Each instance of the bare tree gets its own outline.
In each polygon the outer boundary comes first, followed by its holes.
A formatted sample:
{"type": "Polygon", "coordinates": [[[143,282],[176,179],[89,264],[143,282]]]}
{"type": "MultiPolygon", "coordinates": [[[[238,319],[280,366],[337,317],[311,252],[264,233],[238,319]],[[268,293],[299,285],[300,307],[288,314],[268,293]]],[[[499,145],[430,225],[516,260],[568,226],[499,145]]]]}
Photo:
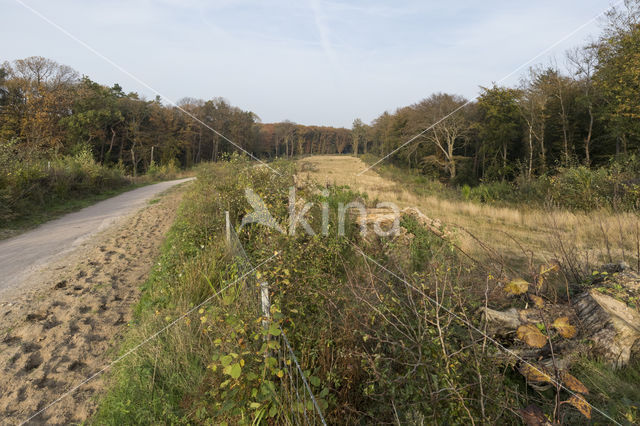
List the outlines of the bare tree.
{"type": "Polygon", "coordinates": [[[582,48],[575,48],[567,53],[568,60],[573,72],[579,79],[577,83],[580,87],[582,94],[580,101],[585,104],[589,118],[587,133],[584,140],[585,160],[586,165],[590,166],[590,146],[593,133],[593,129],[595,118],[593,109],[594,105],[593,82],[593,75],[598,62],[597,51],[597,44],[591,43],[582,48]]]}
{"type": "Polygon", "coordinates": [[[418,104],[416,108],[419,113],[424,115],[426,128],[433,126],[432,129],[424,133],[423,137],[434,145],[439,153],[444,157],[445,168],[449,174],[451,179],[455,178],[457,173],[455,155],[456,150],[465,143],[470,128],[470,124],[463,111],[458,111],[449,116],[448,115],[455,111],[467,102],[461,96],[440,93],[435,94],[418,104]]]}

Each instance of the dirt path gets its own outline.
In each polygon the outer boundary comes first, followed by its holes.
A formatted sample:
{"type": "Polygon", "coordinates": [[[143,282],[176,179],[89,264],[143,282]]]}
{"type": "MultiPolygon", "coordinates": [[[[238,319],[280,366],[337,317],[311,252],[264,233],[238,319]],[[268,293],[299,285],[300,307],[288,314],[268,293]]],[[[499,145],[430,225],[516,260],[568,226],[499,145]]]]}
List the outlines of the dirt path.
{"type": "MultiPolygon", "coordinates": [[[[30,275],[27,283],[20,285],[21,291],[5,291],[0,297],[0,424],[20,424],[68,390],[102,368],[114,357],[116,344],[131,317],[131,307],[138,299],[140,285],[146,278],[166,233],[172,223],[183,192],[180,187],[159,196],[159,201],[149,205],[126,220],[89,239],[86,235],[97,234],[98,228],[83,233],[81,242],[75,244],[75,250],[50,262],[36,274],[30,275]]],[[[97,377],[33,420],[28,424],[66,424],[83,421],[92,413],[96,405],[94,396],[102,387],[101,377],[97,377]]],[[[115,209],[111,218],[121,216],[122,210],[115,209]]],[[[87,228],[81,219],[77,224],[82,230],[87,228]]]]}
{"type": "Polygon", "coordinates": [[[18,236],[0,242],[0,295],[18,284],[23,282],[24,278],[55,258],[77,248],[84,240],[114,224],[120,219],[144,206],[152,197],[173,186],[190,179],[182,179],[150,185],[130,191],[100,202],[76,212],[66,215],[18,236]]]}

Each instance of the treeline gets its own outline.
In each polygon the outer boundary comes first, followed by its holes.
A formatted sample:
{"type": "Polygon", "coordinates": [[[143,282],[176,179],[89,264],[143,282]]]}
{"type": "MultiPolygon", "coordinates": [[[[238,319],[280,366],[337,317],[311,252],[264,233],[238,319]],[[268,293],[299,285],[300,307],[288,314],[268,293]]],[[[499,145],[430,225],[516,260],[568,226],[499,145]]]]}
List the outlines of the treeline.
{"type": "Polygon", "coordinates": [[[628,158],[640,148],[640,2],[636,0],[628,0],[622,8],[609,10],[608,23],[601,37],[583,47],[572,50],[566,56],[567,72],[554,65],[533,67],[517,87],[484,87],[480,96],[472,102],[456,95],[437,93],[416,104],[380,115],[369,127],[356,119],[353,128],[354,145],[358,152],[386,155],[426,129],[432,127],[390,157],[396,165],[420,169],[423,173],[458,183],[474,183],[479,181],[512,180],[517,177],[529,178],[553,172],[557,169],[580,165],[587,167],[600,166],[609,163],[612,158],[628,158]]]}
{"type": "Polygon", "coordinates": [[[329,127],[309,127],[287,122],[263,125],[256,114],[233,106],[221,98],[206,100],[187,98],[180,100],[177,106],[165,106],[159,99],[145,100],[136,93],[125,93],[120,85],[107,87],[79,74],[69,67],[41,57],[30,57],[5,63],[0,68],[0,143],[14,161],[56,158],[89,149],[97,163],[108,165],[119,165],[134,175],[148,171],[152,165],[173,163],[186,168],[203,161],[217,161],[223,154],[238,150],[236,145],[256,156],[268,157],[318,153],[344,153],[351,139],[349,130],[329,127]]]}
{"type": "Polygon", "coordinates": [[[234,106],[221,98],[206,100],[184,98],[176,106],[164,105],[159,99],[147,100],[134,93],[125,93],[120,85],[108,87],[95,82],[68,67],[42,57],[33,57],[4,63],[0,68],[0,150],[15,161],[54,158],[88,150],[100,165],[116,165],[133,175],[146,172],[156,163],[187,167],[203,161],[216,161],[224,154],[242,149],[260,158],[287,157],[310,154],[367,153],[382,156],[394,152],[389,159],[397,165],[417,169],[426,174],[456,183],[512,180],[517,177],[530,178],[572,166],[598,167],[615,158],[629,157],[640,148],[640,82],[640,0],[627,0],[623,8],[609,10],[607,27],[599,39],[566,54],[566,71],[556,64],[532,68],[517,87],[486,87],[473,102],[453,94],[437,93],[416,104],[382,114],[369,125],[356,118],[351,129],[301,125],[290,122],[263,124],[257,115],[234,106]]]}

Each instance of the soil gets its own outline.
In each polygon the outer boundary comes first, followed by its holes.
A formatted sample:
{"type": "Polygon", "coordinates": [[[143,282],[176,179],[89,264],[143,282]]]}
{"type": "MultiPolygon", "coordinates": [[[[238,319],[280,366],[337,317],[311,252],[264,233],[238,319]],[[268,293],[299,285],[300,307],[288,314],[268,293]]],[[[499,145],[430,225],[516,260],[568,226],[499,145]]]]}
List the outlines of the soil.
{"type": "MultiPolygon", "coordinates": [[[[0,295],[0,417],[3,424],[21,424],[71,389],[105,367],[115,358],[118,344],[132,316],[132,306],[139,300],[140,286],[146,279],[166,234],[173,221],[184,190],[176,187],[159,197],[159,201],[150,204],[126,219],[93,237],[82,242],[76,250],[53,262],[28,277],[29,282],[12,292],[0,295]]],[[[28,424],[65,424],[82,422],[92,414],[97,404],[96,397],[103,388],[103,375],[98,375],[31,420],[28,424]]]]}

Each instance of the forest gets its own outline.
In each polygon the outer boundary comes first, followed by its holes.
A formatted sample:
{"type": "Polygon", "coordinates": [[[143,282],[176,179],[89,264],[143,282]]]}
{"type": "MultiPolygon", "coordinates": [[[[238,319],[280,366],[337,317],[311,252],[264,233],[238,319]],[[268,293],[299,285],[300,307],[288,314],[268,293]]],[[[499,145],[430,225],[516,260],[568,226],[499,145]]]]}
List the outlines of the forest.
{"type": "MultiPolygon", "coordinates": [[[[128,93],[119,85],[105,86],[65,65],[43,57],[30,57],[3,63],[0,69],[0,199],[4,200],[0,212],[3,219],[15,218],[35,205],[46,205],[48,194],[55,193],[58,198],[75,197],[87,191],[96,192],[121,185],[125,175],[134,176],[188,168],[205,161],[215,161],[236,150],[264,160],[316,154],[364,154],[371,164],[379,159],[447,184],[459,187],[510,183],[505,193],[540,180],[546,184],[556,175],[589,182],[618,191],[620,186],[637,183],[633,178],[640,170],[637,154],[640,144],[640,104],[640,11],[634,2],[624,9],[611,8],[601,35],[548,64],[532,66],[515,87],[492,85],[482,88],[477,98],[469,100],[455,94],[435,93],[414,104],[383,113],[368,124],[355,118],[351,129],[296,124],[287,120],[277,123],[262,123],[257,113],[240,109],[222,98],[204,99],[184,98],[172,105],[157,97],[151,101],[133,92],[128,93]]],[[[483,193],[480,200],[506,197],[483,193]]]]}
{"type": "Polygon", "coordinates": [[[31,57],[4,63],[0,69],[0,139],[5,150],[11,149],[15,159],[53,158],[89,149],[98,163],[109,165],[121,164],[132,174],[143,173],[149,170],[152,163],[161,164],[176,162],[182,167],[189,167],[203,161],[217,161],[223,153],[241,148],[259,157],[287,156],[320,153],[343,153],[351,140],[348,129],[299,125],[287,121],[273,124],[262,124],[256,114],[233,106],[223,98],[207,100],[184,98],[174,106],[163,104],[158,96],[153,100],[145,100],[136,93],[125,93],[120,85],[107,87],[79,74],[71,68],[44,57],[31,57]],[[213,128],[223,136],[209,130],[213,128]]]}
{"type": "Polygon", "coordinates": [[[453,94],[436,93],[415,104],[382,114],[368,126],[357,119],[354,123],[354,145],[358,152],[382,155],[393,152],[392,162],[455,182],[473,184],[481,181],[512,180],[518,176],[528,178],[554,172],[558,168],[576,166],[595,167],[609,164],[612,159],[628,158],[640,149],[639,117],[640,33],[638,10],[619,11],[613,8],[608,14],[606,27],[599,38],[569,51],[560,61],[532,67],[516,87],[484,86],[476,100],[469,100],[453,94]],[[399,146],[431,126],[433,128],[402,149],[394,152],[399,146]],[[438,121],[455,111],[447,120],[438,121]]]}

